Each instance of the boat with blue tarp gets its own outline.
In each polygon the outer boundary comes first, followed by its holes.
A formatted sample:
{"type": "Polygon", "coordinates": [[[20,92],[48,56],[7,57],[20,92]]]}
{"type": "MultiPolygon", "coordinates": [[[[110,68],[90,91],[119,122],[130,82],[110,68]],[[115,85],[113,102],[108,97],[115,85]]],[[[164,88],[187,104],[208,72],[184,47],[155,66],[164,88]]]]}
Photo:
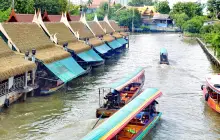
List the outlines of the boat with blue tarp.
{"type": "Polygon", "coordinates": [[[140,140],[144,138],[156,124],[159,120],[162,114],[162,113],[157,111],[155,105],[159,103],[155,100],[158,98],[162,95],[162,92],[157,89],[153,88],[147,88],[146,90],[141,93],[135,98],[114,114],[98,126],[88,134],[84,137],[83,136],[82,140],[132,140],[130,139],[140,140]]]}
{"type": "Polygon", "coordinates": [[[114,82],[110,85],[108,85],[99,89],[99,107],[96,111],[96,117],[98,118],[100,117],[105,118],[110,116],[115,113],[115,112],[133,99],[140,93],[142,88],[144,84],[145,78],[144,72],[145,72],[143,68],[139,68],[137,69],[131,73],[126,75],[125,77],[118,81],[114,82]]]}
{"type": "Polygon", "coordinates": [[[160,64],[165,64],[169,65],[168,54],[167,49],[165,48],[161,48],[160,53],[160,64]]]}

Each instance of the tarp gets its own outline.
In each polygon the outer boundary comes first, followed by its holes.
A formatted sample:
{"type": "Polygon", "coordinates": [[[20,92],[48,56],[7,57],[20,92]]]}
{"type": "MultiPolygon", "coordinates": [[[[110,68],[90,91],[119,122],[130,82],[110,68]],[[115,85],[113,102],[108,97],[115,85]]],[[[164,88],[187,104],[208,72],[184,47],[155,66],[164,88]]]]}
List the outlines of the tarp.
{"type": "Polygon", "coordinates": [[[105,61],[92,49],[90,49],[90,50],[82,52],[77,54],[80,58],[87,62],[94,62],[105,61]]]}
{"type": "Polygon", "coordinates": [[[161,53],[166,54],[167,54],[167,50],[165,48],[161,48],[160,53],[163,54],[161,53]]]}
{"type": "Polygon", "coordinates": [[[70,81],[85,72],[85,70],[81,68],[81,66],[71,57],[70,57],[57,61],[54,62],[49,64],[43,64],[52,72],[60,79],[64,82],[66,83],[66,82],[70,81]]]}
{"type": "Polygon", "coordinates": [[[124,39],[124,38],[121,38],[117,39],[118,42],[122,44],[123,44],[123,45],[128,43],[127,40],[124,39]]]}
{"type": "Polygon", "coordinates": [[[122,47],[122,46],[123,45],[116,40],[111,41],[113,42],[109,42],[107,43],[111,46],[110,47],[114,49],[122,47]]]}
{"type": "Polygon", "coordinates": [[[162,95],[161,91],[157,90],[159,89],[152,88],[148,88],[126,105],[115,113],[109,118],[96,128],[84,137],[83,140],[104,140],[113,138],[116,134],[122,130],[124,126],[125,126],[140,112],[145,108],[150,105],[153,101],[162,95]]]}
{"type": "Polygon", "coordinates": [[[114,83],[105,87],[110,87],[110,88],[118,90],[118,88],[122,87],[124,85],[128,84],[130,81],[131,80],[135,78],[136,78],[137,75],[143,71],[145,70],[141,67],[138,68],[134,71],[128,74],[123,78],[118,81],[114,82],[112,82],[114,83]]]}
{"type": "Polygon", "coordinates": [[[111,48],[105,44],[95,47],[94,48],[95,50],[102,54],[103,54],[107,53],[110,49],[111,51],[111,48]]]}

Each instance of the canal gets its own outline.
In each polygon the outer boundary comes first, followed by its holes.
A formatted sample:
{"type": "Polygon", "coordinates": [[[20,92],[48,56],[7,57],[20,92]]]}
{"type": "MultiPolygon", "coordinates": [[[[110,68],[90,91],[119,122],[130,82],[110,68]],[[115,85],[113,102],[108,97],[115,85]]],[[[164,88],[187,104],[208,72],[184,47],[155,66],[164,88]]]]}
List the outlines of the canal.
{"type": "Polygon", "coordinates": [[[204,82],[205,75],[209,73],[220,72],[210,62],[199,45],[194,41],[190,39],[184,39],[178,34],[167,34],[139,34],[130,36],[130,48],[124,53],[106,62],[106,65],[95,69],[87,76],[82,77],[75,80],[69,86],[73,89],[69,91],[64,90],[47,97],[40,97],[28,98],[27,102],[14,104],[7,110],[0,114],[0,139],[6,140],[11,139],[51,139],[55,140],[66,139],[73,139],[78,140],[91,130],[91,127],[96,123],[95,111],[98,106],[98,88],[113,82],[129,72],[140,66],[145,68],[146,79],[144,88],[151,87],[159,88],[163,92],[163,96],[159,100],[159,109],[163,114],[161,120],[158,124],[147,137],[146,140],[154,140],[167,139],[171,140],[178,139],[203,140],[207,139],[220,140],[220,116],[209,108],[202,97],[202,92],[200,87],[204,82]],[[159,52],[161,47],[166,47],[169,53],[170,65],[159,65],[159,52]]]}

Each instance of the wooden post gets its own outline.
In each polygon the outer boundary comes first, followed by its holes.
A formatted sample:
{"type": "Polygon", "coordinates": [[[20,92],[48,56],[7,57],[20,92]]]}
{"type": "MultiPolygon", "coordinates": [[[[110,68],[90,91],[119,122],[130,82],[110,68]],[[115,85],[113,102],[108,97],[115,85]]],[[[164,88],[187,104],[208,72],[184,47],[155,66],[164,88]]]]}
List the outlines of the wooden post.
{"type": "MultiPolygon", "coordinates": [[[[33,67],[32,74],[32,86],[35,87],[35,73],[36,69],[34,68],[33,67]]],[[[35,62],[35,58],[36,50],[34,49],[32,49],[32,62],[36,63],[35,62]]],[[[31,93],[31,97],[35,96],[34,95],[34,89],[31,93]]]]}

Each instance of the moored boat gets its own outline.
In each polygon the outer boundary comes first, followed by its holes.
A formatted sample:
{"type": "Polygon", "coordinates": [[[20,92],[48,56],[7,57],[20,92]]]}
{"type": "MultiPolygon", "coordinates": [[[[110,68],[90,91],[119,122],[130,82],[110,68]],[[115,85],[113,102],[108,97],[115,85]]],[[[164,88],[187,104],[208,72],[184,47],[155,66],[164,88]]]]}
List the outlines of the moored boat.
{"type": "Polygon", "coordinates": [[[111,116],[113,114],[122,107],[136,97],[140,92],[144,84],[145,78],[144,72],[145,72],[143,68],[139,68],[133,72],[129,74],[119,81],[112,84],[103,88],[100,88],[99,91],[99,106],[100,106],[96,111],[96,117],[101,117],[103,118],[111,116]]]}
{"type": "Polygon", "coordinates": [[[214,110],[219,113],[220,113],[220,75],[213,75],[211,74],[206,77],[206,85],[202,85],[201,89],[203,90],[203,96],[208,105],[209,106],[214,110]]]}
{"type": "Polygon", "coordinates": [[[156,99],[162,95],[162,92],[154,88],[149,88],[147,89],[141,93],[134,99],[110,117],[98,126],[92,131],[83,138],[81,139],[86,140],[94,140],[98,139],[103,140],[120,140],[143,139],[150,131],[156,124],[159,120],[162,114],[161,112],[157,112],[156,108],[155,107],[157,103],[156,99]]]}
{"type": "Polygon", "coordinates": [[[168,54],[167,50],[165,48],[161,48],[160,53],[160,64],[165,64],[169,65],[168,54]]]}

